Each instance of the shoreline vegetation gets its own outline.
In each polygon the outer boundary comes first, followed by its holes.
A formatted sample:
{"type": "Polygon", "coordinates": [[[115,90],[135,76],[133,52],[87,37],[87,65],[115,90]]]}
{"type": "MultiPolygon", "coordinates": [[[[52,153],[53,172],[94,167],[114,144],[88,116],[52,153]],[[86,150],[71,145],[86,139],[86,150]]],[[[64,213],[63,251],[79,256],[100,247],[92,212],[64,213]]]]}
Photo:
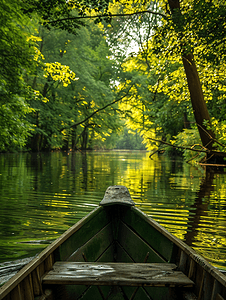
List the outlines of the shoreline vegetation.
{"type": "Polygon", "coordinates": [[[111,2],[107,0],[101,1],[40,1],[26,0],[22,2],[11,0],[0,4],[1,17],[0,28],[0,118],[0,152],[28,151],[35,152],[51,151],[57,149],[68,151],[99,149],[146,149],[153,153],[166,153],[170,155],[182,155],[187,162],[199,162],[209,164],[225,164],[226,130],[226,83],[225,79],[226,49],[225,43],[226,27],[224,20],[226,9],[224,1],[190,1],[188,6],[186,1],[173,0],[159,1],[143,1],[111,2]]]}

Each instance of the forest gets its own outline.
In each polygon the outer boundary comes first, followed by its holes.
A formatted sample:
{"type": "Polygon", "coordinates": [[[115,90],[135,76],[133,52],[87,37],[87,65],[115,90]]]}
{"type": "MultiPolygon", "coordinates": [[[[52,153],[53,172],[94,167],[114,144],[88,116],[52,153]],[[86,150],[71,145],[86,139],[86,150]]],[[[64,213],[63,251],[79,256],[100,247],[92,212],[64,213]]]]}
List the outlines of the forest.
{"type": "Polygon", "coordinates": [[[153,152],[182,153],[188,162],[192,158],[200,159],[207,154],[223,153],[226,145],[226,21],[226,0],[102,0],[59,0],[55,1],[33,0],[2,0],[0,4],[1,15],[0,28],[0,152],[29,151],[33,152],[59,150],[127,149],[147,149],[153,152]]]}

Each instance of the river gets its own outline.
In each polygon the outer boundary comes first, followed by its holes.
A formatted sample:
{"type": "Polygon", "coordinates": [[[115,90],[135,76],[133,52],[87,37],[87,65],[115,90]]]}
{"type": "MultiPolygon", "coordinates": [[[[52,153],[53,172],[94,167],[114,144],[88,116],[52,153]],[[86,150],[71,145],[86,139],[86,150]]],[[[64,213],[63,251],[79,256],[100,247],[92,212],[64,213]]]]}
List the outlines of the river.
{"type": "Polygon", "coordinates": [[[173,234],[184,241],[215,266],[226,270],[226,175],[222,172],[207,172],[199,166],[192,166],[184,162],[179,158],[172,158],[162,155],[153,155],[151,160],[148,153],[137,151],[117,151],[101,152],[96,151],[84,153],[77,152],[73,153],[60,152],[44,153],[24,153],[0,154],[0,263],[30,257],[38,253],[67,229],[97,206],[102,199],[106,188],[111,185],[124,185],[128,188],[135,203],[141,210],[157,221],[173,234]]]}

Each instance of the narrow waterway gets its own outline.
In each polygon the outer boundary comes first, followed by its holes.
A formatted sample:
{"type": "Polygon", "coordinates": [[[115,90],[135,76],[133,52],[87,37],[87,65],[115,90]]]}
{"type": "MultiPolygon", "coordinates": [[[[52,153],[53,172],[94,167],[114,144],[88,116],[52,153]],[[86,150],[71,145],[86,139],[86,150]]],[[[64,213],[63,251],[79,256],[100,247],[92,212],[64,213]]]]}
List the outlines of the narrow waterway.
{"type": "Polygon", "coordinates": [[[139,208],[193,248],[202,255],[212,264],[222,269],[226,269],[226,175],[222,172],[207,172],[201,168],[188,165],[179,158],[175,159],[163,156],[154,155],[151,160],[148,153],[136,151],[109,151],[111,152],[66,153],[59,152],[32,154],[28,153],[6,154],[0,154],[0,263],[30,257],[38,253],[67,229],[98,205],[102,198],[107,187],[111,185],[125,185],[129,190],[134,201],[139,208]]]}

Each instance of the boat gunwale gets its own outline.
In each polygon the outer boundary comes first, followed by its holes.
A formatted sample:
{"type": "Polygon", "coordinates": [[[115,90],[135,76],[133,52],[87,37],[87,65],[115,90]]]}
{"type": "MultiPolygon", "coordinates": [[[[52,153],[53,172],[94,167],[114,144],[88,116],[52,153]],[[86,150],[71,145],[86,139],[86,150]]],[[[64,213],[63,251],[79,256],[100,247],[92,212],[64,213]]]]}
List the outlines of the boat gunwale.
{"type": "Polygon", "coordinates": [[[55,250],[66,240],[74,234],[74,232],[81,228],[81,227],[91,219],[95,217],[97,213],[101,212],[104,208],[100,206],[98,206],[77,222],[68,229],[49,245],[32,260],[26,265],[15,275],[1,287],[0,288],[0,299],[2,299],[9,293],[33,271],[52,254],[54,250],[55,250]]]}
{"type": "MultiPolygon", "coordinates": [[[[94,218],[100,213],[106,209],[102,206],[98,206],[84,217],[74,224],[59,237],[42,251],[41,253],[25,266],[14,276],[0,288],[0,299],[3,299],[9,293],[18,285],[54,252],[60,245],[74,234],[78,230],[84,225],[88,222],[94,218]]],[[[217,281],[223,286],[226,287],[226,276],[223,274],[216,268],[209,263],[206,259],[201,256],[193,249],[184,242],[172,234],[168,231],[161,225],[139,209],[137,206],[132,206],[128,208],[132,212],[137,214],[160,233],[172,242],[180,249],[181,253],[183,252],[189,257],[197,264],[203,269],[207,272],[217,281]]]]}
{"type": "Polygon", "coordinates": [[[222,285],[226,287],[226,275],[225,275],[219,270],[215,267],[210,264],[207,260],[200,255],[193,249],[184,242],[172,234],[156,221],[149,216],[143,212],[142,212],[138,207],[134,206],[130,208],[140,214],[140,216],[156,229],[162,234],[172,241],[174,243],[192,259],[197,263],[206,271],[222,284],[222,285]]]}

